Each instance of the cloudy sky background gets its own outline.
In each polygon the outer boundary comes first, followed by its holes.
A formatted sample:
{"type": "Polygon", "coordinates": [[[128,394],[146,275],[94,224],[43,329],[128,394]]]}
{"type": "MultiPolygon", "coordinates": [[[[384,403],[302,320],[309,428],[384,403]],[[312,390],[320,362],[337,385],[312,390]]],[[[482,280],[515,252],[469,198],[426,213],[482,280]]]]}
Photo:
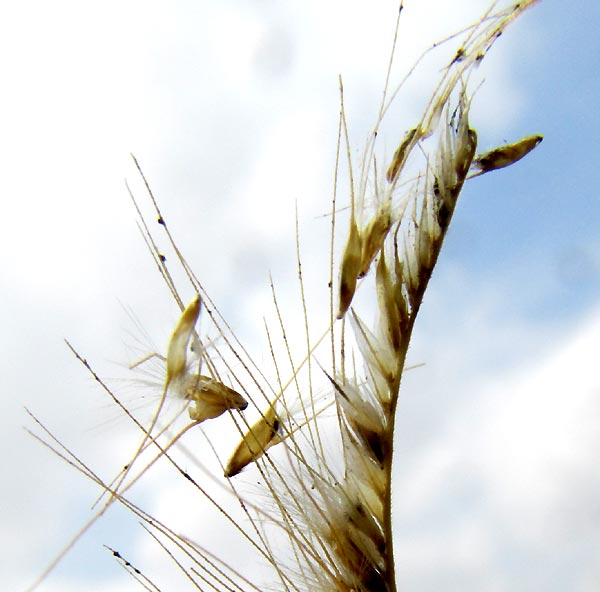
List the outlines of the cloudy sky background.
{"type": "MultiPolygon", "coordinates": [[[[133,311],[155,344],[165,343],[178,314],[146,253],[123,182],[127,178],[139,196],[143,192],[128,153],[137,155],[183,251],[236,331],[264,359],[268,359],[261,318],[269,309],[268,275],[271,271],[285,302],[295,275],[293,235],[294,204],[297,199],[305,241],[305,269],[323,256],[317,239],[326,235],[328,220],[316,217],[329,209],[337,125],[337,73],[344,75],[348,119],[356,157],[375,119],[394,26],[395,2],[263,2],[104,2],[101,8],[70,1],[13,3],[0,9],[0,41],[4,90],[0,96],[2,234],[2,406],[0,438],[3,449],[0,536],[3,590],[22,590],[33,581],[89,517],[96,489],[44,450],[21,427],[33,425],[22,407],[27,406],[94,467],[115,467],[114,457],[133,445],[103,395],[62,343],[66,336],[105,377],[129,360],[132,325],[125,309],[133,311]]],[[[515,167],[474,180],[465,191],[417,325],[410,359],[427,365],[408,374],[399,410],[395,511],[399,581],[405,591],[597,590],[600,583],[600,379],[597,371],[600,348],[600,259],[598,177],[598,4],[588,1],[559,4],[545,1],[507,30],[487,59],[471,116],[484,149],[534,133],[544,133],[542,146],[515,167]]],[[[107,543],[146,568],[153,552],[133,520],[114,510],[85,536],[39,590],[137,590],[102,546],[107,543]]],[[[487,7],[487,1],[452,2],[407,0],[394,74],[397,81],[425,47],[470,22],[487,7]]],[[[388,122],[381,144],[391,155],[404,130],[412,126],[440,66],[433,59],[406,89],[388,122]]],[[[187,524],[179,487],[154,479],[138,496],[155,509],[171,508],[173,522],[202,539],[210,523],[187,524]]],[[[225,534],[215,547],[231,545],[225,534]]]]}

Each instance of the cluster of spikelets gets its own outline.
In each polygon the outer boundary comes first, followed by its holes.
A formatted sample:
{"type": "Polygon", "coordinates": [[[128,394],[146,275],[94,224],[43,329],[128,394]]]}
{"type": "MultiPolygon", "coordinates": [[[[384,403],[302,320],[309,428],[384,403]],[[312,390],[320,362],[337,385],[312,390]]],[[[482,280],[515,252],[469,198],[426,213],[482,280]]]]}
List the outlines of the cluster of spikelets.
{"type": "Polygon", "coordinates": [[[395,589],[391,511],[391,483],[394,419],[401,378],[413,325],[462,188],[466,179],[510,165],[524,156],[539,144],[541,136],[533,136],[477,156],[477,135],[469,121],[469,99],[465,85],[469,69],[478,64],[502,29],[524,5],[513,7],[482,36],[473,38],[471,46],[464,44],[448,70],[447,77],[420,123],[408,131],[394,155],[383,182],[375,183],[375,195],[360,193],[367,185],[359,186],[360,210],[352,195],[349,229],[340,267],[338,320],[349,314],[355,340],[363,361],[362,379],[355,378],[355,373],[341,373],[330,378],[334,390],[343,446],[344,471],[340,477],[332,479],[330,471],[321,474],[308,502],[326,510],[315,522],[313,529],[331,561],[327,569],[317,569],[313,575],[322,590],[370,591],[395,589]],[[379,323],[372,330],[351,307],[358,286],[376,260],[375,281],[379,323]],[[398,192],[397,187],[413,150],[431,136],[436,147],[428,154],[425,172],[398,192]],[[370,214],[364,204],[369,202],[377,204],[370,214]]]}
{"type": "Polygon", "coordinates": [[[248,404],[244,397],[224,384],[208,376],[188,371],[187,356],[187,351],[200,311],[200,297],[197,295],[183,312],[174,330],[169,342],[166,361],[166,371],[165,388],[177,393],[180,398],[191,401],[188,411],[191,419],[199,423],[206,420],[218,417],[227,410],[232,409],[245,410],[248,404]]]}
{"type": "MultiPolygon", "coordinates": [[[[189,401],[190,405],[188,409],[190,419],[197,423],[216,418],[227,411],[236,410],[244,411],[249,404],[241,394],[217,380],[208,376],[198,374],[194,365],[188,365],[187,352],[199,316],[201,305],[200,295],[196,296],[184,310],[170,338],[166,359],[165,393],[189,401]]],[[[274,406],[270,406],[261,419],[252,427],[236,449],[224,471],[225,477],[235,476],[246,466],[265,452],[267,448],[280,440],[277,436],[279,429],[274,406]]],[[[210,356],[204,357],[210,364],[210,356]]]]}
{"type": "MultiPolygon", "coordinates": [[[[380,179],[377,173],[376,139],[389,103],[385,94],[372,137],[367,144],[356,186],[350,155],[348,159],[350,183],[349,224],[338,270],[339,282],[331,282],[331,320],[316,342],[307,338],[306,357],[294,365],[291,378],[266,389],[264,376],[235,337],[176,246],[151,191],[155,211],[197,296],[185,307],[162,256],[143,217],[144,234],[157,265],[183,312],[168,343],[161,401],[149,425],[140,427],[144,438],[129,463],[114,482],[107,485],[84,469],[111,497],[97,517],[115,500],[123,503],[205,567],[213,575],[208,590],[259,590],[224,562],[215,567],[215,559],[186,539],[181,539],[128,502],[123,494],[162,456],[169,458],[169,450],[187,430],[205,421],[222,421],[219,416],[229,415],[241,437],[222,468],[232,492],[247,510],[248,527],[241,526],[237,518],[229,518],[274,569],[278,589],[296,591],[378,592],[395,590],[391,504],[394,424],[399,391],[412,329],[464,183],[470,178],[513,164],[538,145],[542,136],[535,136],[477,155],[477,135],[469,120],[469,76],[510,22],[536,1],[528,0],[494,12],[490,9],[476,24],[466,29],[465,38],[443,73],[420,120],[404,136],[380,179]],[[160,444],[163,402],[169,396],[186,402],[191,423],[174,437],[160,444]],[[258,470],[272,504],[268,511],[240,494],[234,482],[243,470],[258,470]],[[221,349],[205,347],[195,328],[204,308],[224,345],[221,349]],[[374,289],[378,320],[374,327],[364,321],[356,305],[358,291],[374,289]],[[287,551],[281,554],[268,539],[266,523],[274,525],[287,540],[287,551]],[[131,480],[126,479],[143,452],[154,446],[157,455],[131,480]],[[324,382],[328,395],[318,395],[313,379],[313,359],[324,382]],[[259,416],[252,424],[243,413],[249,402],[259,416]],[[320,363],[319,353],[326,342],[331,343],[327,363],[320,363]],[[302,373],[309,377],[306,387],[299,382],[302,373]],[[226,359],[232,356],[238,371],[226,359]],[[218,369],[225,367],[227,380],[218,369]],[[417,161],[425,164],[415,172],[417,161]]],[[[348,138],[342,100],[340,131],[348,138]]],[[[194,482],[197,488],[222,512],[221,506],[194,482]]],[[[193,582],[196,570],[181,568],[193,582]]],[[[333,206],[332,220],[339,214],[333,206]]]]}

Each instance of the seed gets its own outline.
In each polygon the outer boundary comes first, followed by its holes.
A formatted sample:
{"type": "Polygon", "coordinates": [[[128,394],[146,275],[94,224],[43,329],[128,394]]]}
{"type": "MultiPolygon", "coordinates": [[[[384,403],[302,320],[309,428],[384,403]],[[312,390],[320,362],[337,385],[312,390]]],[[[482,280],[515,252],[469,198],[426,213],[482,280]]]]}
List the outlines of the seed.
{"type": "Polygon", "coordinates": [[[380,209],[362,233],[364,237],[362,243],[362,250],[360,272],[358,276],[360,278],[366,275],[373,260],[382,247],[385,239],[391,227],[392,220],[389,210],[387,209],[380,209]]]}
{"type": "Polygon", "coordinates": [[[181,376],[185,369],[187,358],[186,354],[189,341],[199,315],[201,302],[198,294],[192,301],[183,312],[176,325],[170,339],[167,352],[166,371],[166,384],[168,385],[172,380],[181,376]]]}
{"type": "Polygon", "coordinates": [[[389,183],[392,183],[396,178],[405,159],[407,149],[418,130],[418,128],[413,128],[407,132],[402,142],[393,155],[392,161],[387,170],[386,174],[386,178],[389,183]]]}
{"type": "Polygon", "coordinates": [[[521,159],[539,145],[544,137],[540,135],[531,135],[515,143],[500,147],[490,151],[480,156],[473,161],[473,165],[480,169],[478,174],[483,174],[495,170],[509,166],[521,159]]]}
{"type": "Polygon", "coordinates": [[[235,409],[242,410],[246,409],[248,404],[245,398],[237,392],[224,384],[209,377],[201,375],[194,375],[189,377],[189,381],[185,393],[185,398],[193,401],[195,403],[188,410],[191,419],[199,422],[217,417],[224,413],[227,409],[235,409]]]}
{"type": "Polygon", "coordinates": [[[268,410],[265,413],[250,429],[245,435],[233,453],[226,467],[224,475],[227,478],[233,477],[243,470],[247,465],[261,457],[268,448],[280,440],[275,440],[280,424],[275,412],[274,406],[270,405],[268,410]]]}
{"type": "Polygon", "coordinates": [[[348,239],[344,252],[341,265],[340,278],[339,310],[337,318],[341,319],[349,308],[355,293],[357,280],[361,271],[362,255],[362,240],[354,217],[352,217],[348,239]]]}

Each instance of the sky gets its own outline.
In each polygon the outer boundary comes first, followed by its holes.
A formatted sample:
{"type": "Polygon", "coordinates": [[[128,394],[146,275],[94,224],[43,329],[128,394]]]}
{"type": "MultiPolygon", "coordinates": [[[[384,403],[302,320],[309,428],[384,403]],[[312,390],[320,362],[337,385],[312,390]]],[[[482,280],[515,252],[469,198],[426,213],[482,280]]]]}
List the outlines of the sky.
{"type": "MultiPolygon", "coordinates": [[[[141,197],[144,190],[129,154],[136,154],[184,254],[240,338],[267,360],[262,318],[270,308],[269,273],[290,311],[295,277],[294,212],[298,208],[307,281],[312,287],[311,262],[317,270],[327,232],[337,133],[338,75],[342,73],[351,141],[357,158],[376,117],[397,13],[397,2],[238,2],[105,2],[99,5],[61,0],[50,4],[33,0],[0,7],[0,44],[4,90],[0,96],[0,197],[4,219],[0,248],[3,255],[1,325],[3,486],[0,507],[1,588],[24,591],[88,519],[97,490],[38,444],[23,428],[35,428],[25,406],[92,465],[107,471],[136,442],[96,384],[66,348],[66,337],[104,378],[119,375],[131,359],[137,319],[158,351],[163,347],[179,314],[147,254],[123,180],[141,197]]],[[[471,114],[483,150],[538,132],[545,138],[536,151],[511,168],[475,179],[465,188],[415,329],[408,362],[426,364],[407,374],[399,405],[394,492],[398,585],[404,591],[597,590],[600,583],[600,379],[596,370],[600,343],[600,202],[598,194],[598,4],[590,1],[555,3],[545,0],[509,28],[486,59],[471,114]]],[[[96,524],[37,589],[47,591],[138,589],[102,545],[110,545],[144,565],[156,555],[133,519],[116,509],[96,524]]],[[[487,8],[487,1],[406,0],[393,75],[397,81],[425,48],[472,21],[487,8]]],[[[231,540],[210,530],[211,519],[188,515],[182,484],[161,482],[160,472],[138,491],[139,499],[164,512],[184,530],[212,533],[214,546],[226,549],[231,540]]],[[[418,114],[439,68],[433,60],[414,74],[386,123],[381,140],[389,155],[418,114]]]]}

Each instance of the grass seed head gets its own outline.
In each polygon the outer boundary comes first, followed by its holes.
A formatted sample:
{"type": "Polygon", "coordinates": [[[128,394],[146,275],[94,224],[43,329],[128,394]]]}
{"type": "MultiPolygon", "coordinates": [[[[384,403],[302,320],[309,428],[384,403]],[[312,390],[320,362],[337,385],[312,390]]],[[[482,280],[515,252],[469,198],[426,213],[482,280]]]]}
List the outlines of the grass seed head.
{"type": "MultiPolygon", "coordinates": [[[[353,592],[396,591],[393,545],[392,482],[395,410],[412,328],[465,179],[513,164],[538,145],[542,136],[532,136],[475,157],[477,136],[468,123],[469,103],[466,87],[471,70],[479,64],[510,21],[539,0],[523,0],[494,13],[489,9],[475,25],[464,29],[466,37],[436,86],[420,123],[404,135],[385,173],[387,184],[382,201],[378,185],[377,153],[374,143],[390,103],[387,80],[373,136],[368,142],[356,200],[351,153],[343,102],[340,113],[338,154],[343,132],[347,148],[351,194],[350,226],[340,263],[338,318],[343,318],[352,305],[359,281],[378,258],[375,279],[360,286],[364,290],[376,288],[381,323],[375,327],[362,321],[354,308],[349,316],[355,339],[346,341],[345,325],[334,332],[331,322],[321,339],[331,335],[331,349],[326,366],[331,362],[337,418],[337,428],[315,408],[317,387],[311,368],[311,360],[322,354],[311,337],[302,276],[299,272],[308,353],[301,363],[294,362],[280,315],[281,328],[303,414],[301,423],[294,420],[285,401],[275,349],[271,346],[278,382],[265,391],[262,380],[268,381],[206,295],[202,292],[210,306],[209,316],[228,344],[218,356],[237,385],[242,385],[225,355],[230,352],[262,392],[280,392],[256,422],[248,427],[224,469],[225,478],[233,477],[254,461],[276,504],[277,513],[247,502],[229,483],[251,526],[238,525],[237,517],[197,485],[199,489],[275,569],[281,584],[257,587],[236,570],[235,559],[213,563],[210,552],[196,547],[197,565],[205,569],[214,589],[259,590],[272,589],[353,592]],[[284,557],[279,548],[280,539],[270,540],[264,524],[272,521],[288,535],[291,547],[284,557]],[[407,162],[417,156],[416,144],[427,166],[409,179],[403,179],[407,162]],[[295,479],[286,479],[285,462],[274,464],[267,450],[278,443],[295,479]],[[305,390],[297,376],[305,363],[309,389],[305,390]],[[423,141],[438,131],[438,143],[423,141]],[[330,436],[338,445],[329,453],[330,436]],[[398,226],[390,238],[391,224],[398,226]]],[[[145,435],[124,472],[110,486],[98,481],[114,500],[126,502],[122,494],[185,434],[188,426],[173,438],[168,429],[156,430],[165,396],[177,396],[187,405],[192,422],[201,422],[248,406],[244,396],[220,381],[218,370],[204,349],[195,331],[202,303],[197,295],[182,313],[168,342],[165,379],[160,406],[148,427],[142,425],[124,408],[145,435]],[[154,443],[161,450],[137,475],[124,482],[133,463],[154,443]],[[200,374],[199,361],[206,362],[208,376],[200,374]]],[[[169,288],[180,304],[179,292],[136,201],[145,239],[169,288]]],[[[157,216],[195,290],[203,289],[175,244],[149,187],[142,174],[157,216]]],[[[161,531],[182,551],[189,548],[186,538],[171,539],[168,527],[161,531]]],[[[332,218],[337,212],[337,157],[332,218]]],[[[161,524],[150,516],[134,511],[153,527],[161,524]]],[[[332,219],[331,245],[337,245],[337,227],[332,219]]],[[[83,359],[76,354],[101,385],[118,401],[83,359]]],[[[169,458],[185,477],[192,479],[173,458],[169,458]]],[[[75,457],[85,475],[96,477],[75,457]]],[[[372,303],[367,291],[361,304],[372,303]]]]}

